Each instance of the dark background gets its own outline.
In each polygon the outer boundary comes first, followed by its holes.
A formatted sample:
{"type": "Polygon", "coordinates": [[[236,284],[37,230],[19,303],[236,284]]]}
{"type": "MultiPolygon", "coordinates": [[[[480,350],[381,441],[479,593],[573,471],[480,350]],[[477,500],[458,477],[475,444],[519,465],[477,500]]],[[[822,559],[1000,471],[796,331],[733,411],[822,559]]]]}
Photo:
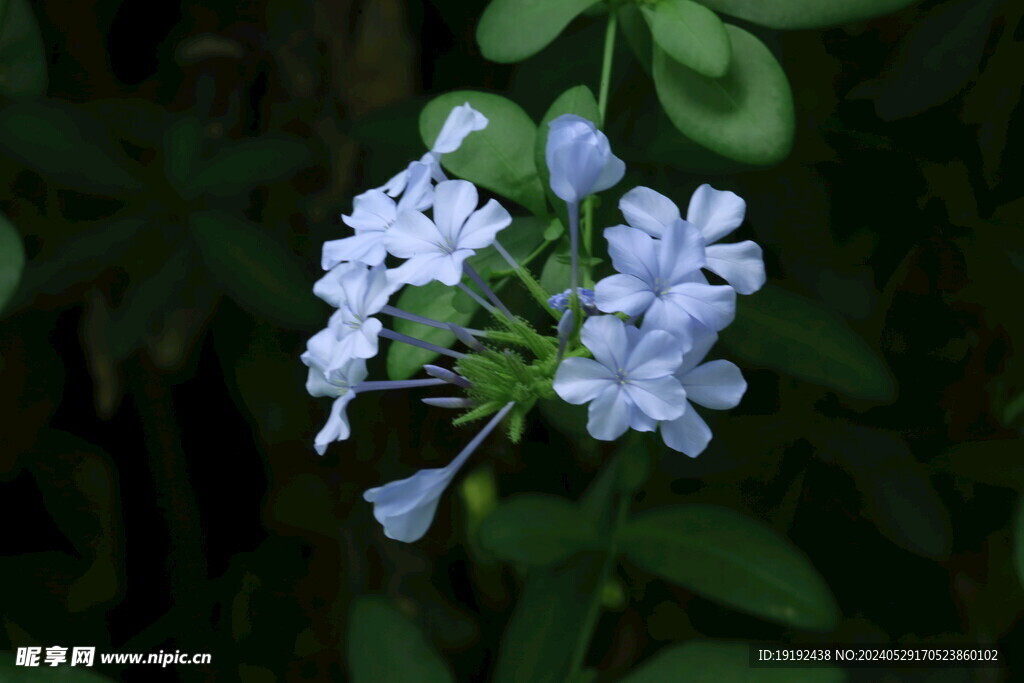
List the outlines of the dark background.
{"type": "MultiPolygon", "coordinates": [[[[21,233],[29,260],[20,289],[0,320],[0,475],[2,651],[26,645],[94,645],[105,652],[211,652],[212,666],[98,670],[121,680],[338,680],[344,678],[347,613],[354,595],[385,594],[421,627],[461,680],[486,679],[521,585],[521,574],[482,555],[466,529],[477,522],[457,484],[450,489],[426,538],[413,546],[386,540],[361,495],[364,489],[447,461],[471,436],[405,393],[365,395],[349,407],[355,437],[318,458],[311,446],[329,405],[306,395],[299,353],[330,312],[311,295],[323,240],[338,237],[353,195],[382,182],[423,150],[416,117],[432,94],[463,88],[493,90],[515,100],[537,121],[557,94],[581,82],[597,90],[603,22],[584,15],[542,54],[513,67],[483,61],[472,36],[483,5],[453,1],[54,2],[33,2],[50,70],[42,119],[60,112],[82,138],[66,148],[28,127],[0,130],[0,207],[21,233]],[[261,177],[247,164],[226,167],[223,190],[181,198],[164,177],[178,127],[197,132],[204,160],[242,140],[272,138],[282,146],[261,177]],[[102,189],[102,156],[130,161],[135,187],[102,189]],[[224,237],[211,246],[197,239],[189,224],[201,210],[224,221],[224,237]]],[[[764,246],[770,282],[830,310],[886,364],[896,390],[889,401],[861,401],[777,367],[738,361],[750,385],[739,409],[709,418],[716,440],[697,461],[668,451],[636,508],[699,500],[740,510],[788,534],[828,581],[844,615],[836,633],[807,635],[731,610],[627,568],[619,571],[587,661],[611,681],[668,643],[700,637],[790,642],[996,643],[1008,666],[976,677],[962,670],[941,680],[1002,680],[1024,665],[1017,650],[1024,593],[1014,566],[1014,515],[1024,478],[1020,436],[1024,421],[1020,302],[1024,264],[1024,129],[1021,125],[1024,43],[1021,2],[922,2],[896,15],[836,29],[780,33],[752,28],[776,53],[791,80],[797,111],[796,144],[790,157],[774,169],[743,169],[686,145],[660,112],[650,82],[621,39],[618,45],[606,131],[632,173],[613,193],[644,182],[682,203],[701,181],[738,192],[748,202],[748,220],[736,235],[764,246]]],[[[536,413],[535,423],[519,447],[494,437],[475,459],[476,480],[495,483],[499,495],[532,490],[578,498],[612,448],[583,447],[536,413]]],[[[384,378],[383,358],[370,363],[372,378],[384,378]]],[[[619,221],[606,205],[599,226],[619,221]]],[[[758,307],[758,294],[738,306],[758,307]]]]}

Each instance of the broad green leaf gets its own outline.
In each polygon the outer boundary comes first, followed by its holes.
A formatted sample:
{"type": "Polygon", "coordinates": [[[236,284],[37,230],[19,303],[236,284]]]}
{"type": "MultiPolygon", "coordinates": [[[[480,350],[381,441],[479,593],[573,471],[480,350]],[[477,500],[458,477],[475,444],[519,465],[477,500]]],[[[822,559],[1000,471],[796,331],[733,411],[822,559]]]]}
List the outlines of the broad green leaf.
{"type": "Polygon", "coordinates": [[[362,596],[355,599],[350,612],[346,645],[346,659],[353,683],[441,683],[455,680],[446,664],[430,646],[417,627],[402,614],[385,598],[373,596],[362,596]]]}
{"type": "Polygon", "coordinates": [[[25,263],[25,255],[20,236],[17,231],[4,215],[0,213],[0,311],[1,313],[17,288],[21,278],[25,263]]]}
{"type": "Polygon", "coordinates": [[[800,29],[825,27],[854,22],[895,12],[913,4],[916,0],[761,0],[753,3],[749,0],[700,0],[702,4],[718,12],[734,16],[756,24],[778,29],[800,29]]]}
{"type": "Polygon", "coordinates": [[[259,137],[228,144],[217,151],[211,158],[200,164],[201,168],[184,190],[189,195],[207,194],[224,197],[236,196],[247,192],[260,185],[287,178],[310,163],[311,152],[307,143],[297,138],[259,137]]]}
{"type": "Polygon", "coordinates": [[[848,327],[842,318],[818,302],[769,285],[750,298],[740,298],[735,322],[722,333],[722,342],[741,360],[766,367],[834,390],[850,398],[877,401],[892,401],[897,393],[895,383],[883,360],[863,339],[848,327]]]}
{"type": "Polygon", "coordinates": [[[550,44],[573,19],[595,2],[595,0],[493,0],[484,11],[477,28],[477,39],[484,57],[492,61],[507,63],[516,62],[531,56],[550,44]]]}
{"type": "Polygon", "coordinates": [[[839,615],[837,606],[826,583],[798,548],[767,526],[730,509],[706,505],[692,504],[657,509],[634,517],[625,526],[620,536],[622,552],[636,565],[717,602],[778,622],[808,630],[828,631],[834,628],[839,615]]]}
{"type": "Polygon", "coordinates": [[[0,148],[49,180],[54,180],[75,190],[116,195],[138,189],[140,185],[129,170],[133,164],[112,141],[108,130],[100,121],[79,108],[58,104],[53,101],[18,101],[0,109],[0,148]]]}
{"type": "Polygon", "coordinates": [[[10,98],[37,97],[44,94],[47,86],[47,68],[45,48],[30,3],[26,0],[0,0],[0,93],[10,98]]]}
{"type": "Polygon", "coordinates": [[[536,137],[535,152],[535,164],[542,184],[553,205],[558,208],[563,220],[567,223],[564,207],[564,202],[556,197],[550,187],[550,174],[546,160],[546,148],[550,122],[564,114],[574,114],[598,124],[600,116],[597,100],[587,86],[581,85],[569,89],[557,98],[551,105],[541,120],[536,137]]]}
{"type": "Polygon", "coordinates": [[[730,41],[724,25],[714,12],[691,0],[662,0],[654,5],[640,4],[641,9],[650,29],[654,41],[662,51],[676,61],[709,78],[720,78],[728,72],[730,58],[730,41]]]}
{"type": "MultiPolygon", "coordinates": [[[[113,680],[96,672],[96,667],[87,667],[80,665],[72,667],[67,663],[54,667],[46,665],[31,667],[16,664],[16,654],[4,652],[0,654],[0,680],[16,683],[107,683],[113,680]]],[[[45,662],[46,644],[38,655],[40,663],[45,662]]],[[[72,645],[63,645],[68,647],[67,657],[70,662],[72,645]]],[[[95,663],[99,664],[99,654],[95,655],[95,663]]]]}
{"type": "Polygon", "coordinates": [[[792,96],[786,75],[769,49],[755,36],[735,26],[726,25],[732,49],[729,71],[722,78],[714,79],[706,77],[683,65],[655,46],[653,58],[653,75],[658,97],[668,117],[679,130],[694,141],[724,156],[750,164],[771,165],[784,159],[791,149],[794,130],[794,117],[792,96]]]}
{"type": "Polygon", "coordinates": [[[535,568],[529,573],[503,637],[494,678],[495,683],[564,683],[568,681],[570,661],[577,641],[578,631],[586,616],[593,592],[597,590],[598,577],[601,558],[596,555],[583,555],[558,568],[535,568]]]}
{"type": "Polygon", "coordinates": [[[751,668],[749,662],[749,645],[745,643],[696,640],[681,645],[663,648],[623,679],[620,683],[660,683],[685,680],[689,683],[839,683],[846,680],[846,673],[840,668],[751,668]]]}
{"type": "Polygon", "coordinates": [[[260,316],[279,324],[308,330],[323,324],[326,319],[324,309],[311,294],[312,280],[309,273],[298,263],[293,254],[262,227],[225,212],[208,210],[195,213],[189,218],[190,233],[214,279],[243,307],[260,316]]]}
{"type": "MultiPolygon", "coordinates": [[[[400,309],[438,321],[465,326],[469,324],[478,308],[477,304],[461,290],[434,281],[420,287],[408,286],[403,288],[395,306],[400,309]]],[[[420,372],[423,365],[437,359],[437,353],[392,340],[388,349],[387,360],[388,376],[394,380],[407,379],[420,372]]],[[[423,325],[394,317],[392,324],[395,331],[446,348],[453,345],[456,338],[450,331],[423,325]]]]}
{"type": "Polygon", "coordinates": [[[543,188],[539,180],[533,154],[538,127],[518,105],[499,95],[472,91],[457,91],[438,96],[425,106],[420,117],[420,130],[422,138],[428,147],[432,146],[452,109],[467,102],[489,120],[487,128],[469,134],[457,151],[442,156],[442,165],[452,173],[521,204],[537,215],[547,214],[543,188]]]}
{"type": "Polygon", "coordinates": [[[540,284],[551,295],[567,290],[571,284],[571,261],[568,248],[550,253],[541,272],[540,284]]]}
{"type": "Polygon", "coordinates": [[[498,508],[483,520],[479,532],[482,546],[502,559],[532,565],[544,565],[554,563],[580,551],[603,547],[595,526],[578,505],[558,497],[536,494],[528,494],[514,497],[502,502],[498,508]]]}
{"type": "Polygon", "coordinates": [[[652,72],[653,39],[649,28],[646,23],[638,6],[627,2],[619,7],[618,18],[623,35],[644,71],[650,76],[652,72]]]}

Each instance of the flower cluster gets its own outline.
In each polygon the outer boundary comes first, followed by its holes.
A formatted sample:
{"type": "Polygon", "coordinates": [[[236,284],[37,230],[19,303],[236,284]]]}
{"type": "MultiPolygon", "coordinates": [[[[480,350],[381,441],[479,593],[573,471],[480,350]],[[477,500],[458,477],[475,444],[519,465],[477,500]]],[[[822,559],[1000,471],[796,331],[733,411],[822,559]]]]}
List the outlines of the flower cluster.
{"type": "Polygon", "coordinates": [[[712,433],[690,403],[722,410],[736,406],[747,387],[737,366],[725,360],[704,361],[718,334],[735,317],[736,293],[749,294],[763,286],[765,274],[760,248],[752,242],[714,244],[742,223],[746,204],[734,194],[702,186],[692,196],[685,219],[669,198],[641,186],[626,193],[618,205],[627,222],[604,230],[615,272],[588,289],[579,286],[580,206],[589,196],[614,186],[624,176],[625,164],[612,154],[607,138],[592,122],[572,114],[551,121],[545,154],[553,193],[566,202],[572,265],[571,288],[552,296],[497,242],[497,234],[511,223],[511,215],[493,198],[480,207],[477,188],[466,180],[448,179],[440,168],[441,155],[457,150],[467,136],[489,125],[485,117],[466,104],[452,110],[431,150],[381,186],[355,197],[353,213],[341,219],[355,234],[324,243],[322,265],[327,272],[314,286],[314,293],[336,308],[326,327],[311,338],[301,360],[309,367],[308,392],[335,399],[327,421],[313,443],[322,455],[330,442],[349,438],[346,405],[362,391],[448,385],[460,389],[466,396],[422,399],[432,406],[466,410],[453,423],[489,418],[484,427],[446,467],[421,470],[407,478],[365,491],[388,537],[408,542],[418,540],[430,526],[441,495],[476,448],[506,418],[511,439],[521,436],[524,417],[538,399],[559,397],[572,404],[589,404],[588,430],[596,439],[615,440],[627,430],[660,431],[666,445],[695,458],[707,446],[712,433]],[[461,288],[492,315],[495,326],[487,330],[469,330],[391,306],[388,301],[403,285],[420,286],[432,281],[461,288]],[[540,306],[557,321],[552,334],[542,334],[510,310],[465,259],[490,246],[496,249],[540,306]],[[424,365],[429,380],[366,381],[366,361],[377,354],[380,337],[432,350],[456,360],[453,369],[424,365]],[[454,331],[468,352],[457,352],[384,328],[380,314],[454,331]],[[705,269],[727,284],[710,284],[705,269]]]}

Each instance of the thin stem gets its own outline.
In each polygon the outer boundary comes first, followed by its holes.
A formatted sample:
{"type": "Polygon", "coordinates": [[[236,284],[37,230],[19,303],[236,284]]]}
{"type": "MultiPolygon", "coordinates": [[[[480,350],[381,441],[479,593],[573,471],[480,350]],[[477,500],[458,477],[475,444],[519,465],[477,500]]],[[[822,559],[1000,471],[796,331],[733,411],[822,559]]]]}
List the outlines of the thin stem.
{"type": "Polygon", "coordinates": [[[580,680],[581,673],[589,647],[600,613],[601,602],[604,587],[607,582],[616,563],[618,552],[618,535],[627,517],[632,494],[623,492],[619,496],[614,523],[610,533],[609,545],[599,575],[598,582],[590,597],[587,611],[581,628],[578,634],[571,661],[570,674],[567,680],[573,681],[580,680]]]}
{"type": "Polygon", "coordinates": [[[579,202],[567,202],[568,218],[569,218],[571,261],[571,288],[574,295],[576,293],[579,282],[578,265],[579,237],[579,202]]]}
{"type": "Polygon", "coordinates": [[[473,267],[464,262],[463,270],[480,289],[489,300],[510,320],[514,319],[514,316],[504,304],[491,289],[486,282],[477,272],[473,267]]]}
{"type": "Polygon", "coordinates": [[[380,336],[391,340],[398,341],[454,358],[459,359],[465,357],[465,354],[458,352],[421,340],[384,328],[379,333],[380,336]]]}
{"type": "Polygon", "coordinates": [[[457,285],[478,304],[496,317],[500,316],[500,312],[497,309],[462,282],[457,285]]]}
{"type": "Polygon", "coordinates": [[[376,381],[364,381],[352,388],[357,394],[368,391],[389,390],[395,390],[427,387],[447,385],[449,383],[442,379],[412,379],[414,380],[376,381]]]}
{"type": "MultiPolygon", "coordinates": [[[[512,268],[514,273],[520,280],[534,299],[544,310],[549,311],[556,320],[558,315],[555,315],[548,304],[549,295],[524,266],[516,262],[514,258],[499,242],[495,241],[494,246],[512,268]]],[[[527,263],[539,252],[535,251],[526,261],[527,263]]],[[[542,246],[542,248],[548,243],[546,242],[542,246]]]]}
{"type": "Polygon", "coordinates": [[[617,22],[617,12],[611,11],[608,15],[604,45],[598,103],[599,117],[598,125],[603,128],[605,117],[610,83],[611,69],[613,60],[617,22]]]}
{"type": "MultiPolygon", "coordinates": [[[[442,322],[413,313],[399,309],[390,305],[386,305],[381,309],[381,313],[427,326],[445,330],[449,330],[449,323],[442,322]]],[[[472,334],[480,336],[487,336],[487,331],[468,328],[463,328],[472,334]]]]}

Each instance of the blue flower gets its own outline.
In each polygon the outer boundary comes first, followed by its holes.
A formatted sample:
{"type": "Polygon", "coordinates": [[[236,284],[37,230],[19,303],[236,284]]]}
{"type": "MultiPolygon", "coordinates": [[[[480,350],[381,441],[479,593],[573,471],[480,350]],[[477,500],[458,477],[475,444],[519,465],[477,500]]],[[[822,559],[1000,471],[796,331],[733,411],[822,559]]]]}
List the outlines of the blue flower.
{"type": "MultiPolygon", "coordinates": [[[[704,268],[719,275],[740,294],[751,294],[762,287],[766,279],[762,250],[759,245],[749,240],[731,244],[712,244],[740,226],[745,218],[745,201],[732,192],[716,190],[707,184],[703,184],[693,193],[685,220],[700,231],[704,241],[706,257],[704,268]]],[[[681,218],[678,207],[668,198],[646,187],[636,187],[620,199],[619,207],[630,226],[639,229],[656,238],[661,238],[666,229],[681,218]]]]}
{"type": "Polygon", "coordinates": [[[307,342],[307,351],[301,355],[302,362],[309,367],[306,389],[313,397],[332,397],[334,401],[326,424],[316,436],[314,442],[315,449],[320,455],[324,454],[329,443],[347,439],[350,434],[350,426],[345,411],[347,405],[355,396],[354,387],[364,380],[367,374],[365,361],[360,359],[351,359],[336,369],[329,369],[333,359],[337,355],[338,342],[333,332],[326,329],[320,331],[307,342]]]}
{"type": "Polygon", "coordinates": [[[420,539],[430,527],[441,496],[457,473],[480,444],[493,430],[514,405],[509,403],[492,417],[488,423],[446,467],[420,470],[410,477],[367,490],[363,496],[366,501],[373,503],[375,517],[383,526],[386,537],[405,542],[413,542],[420,539]]]}
{"type": "Polygon", "coordinates": [[[387,270],[382,264],[371,268],[359,263],[342,263],[335,267],[314,284],[313,290],[315,294],[338,309],[330,318],[327,328],[334,332],[338,343],[330,366],[331,370],[342,365],[352,358],[371,358],[378,353],[378,337],[383,324],[373,316],[381,311],[397,288],[387,277],[387,270]]]}
{"type": "Polygon", "coordinates": [[[587,196],[615,185],[624,176],[625,166],[622,160],[612,155],[607,137],[591,122],[577,115],[565,114],[550,122],[546,148],[546,160],[550,173],[551,190],[562,200],[571,203],[577,203],[587,196]]]}
{"type": "MultiPolygon", "coordinates": [[[[595,315],[600,312],[597,308],[593,290],[585,288],[577,288],[581,308],[585,315],[595,315]]],[[[548,300],[548,304],[553,310],[561,312],[569,309],[572,290],[571,288],[552,296],[548,300]]]]}
{"type": "Polygon", "coordinates": [[[740,370],[735,364],[725,360],[716,360],[700,364],[716,341],[718,336],[706,329],[697,329],[694,335],[691,349],[684,354],[682,363],[675,375],[685,390],[687,399],[685,411],[680,417],[660,424],[662,438],[666,445],[691,457],[697,457],[706,447],[712,437],[711,430],[690,403],[695,403],[704,407],[717,410],[730,409],[738,405],[747,387],[740,370]]]}
{"type": "Polygon", "coordinates": [[[683,335],[696,322],[714,331],[723,330],[735,317],[735,291],[730,286],[710,286],[699,271],[705,262],[703,239],[697,228],[684,221],[677,220],[663,231],[661,240],[656,240],[640,230],[623,226],[610,227],[604,231],[614,267],[620,272],[598,282],[594,288],[598,308],[607,312],[621,311],[632,316],[644,315],[644,325],[683,335]]]}
{"type": "Polygon", "coordinates": [[[594,360],[583,358],[569,358],[560,363],[554,379],[553,388],[560,397],[572,404],[590,403],[588,429],[591,435],[600,440],[615,440],[629,428],[641,431],[654,431],[657,421],[672,420],[682,416],[686,403],[686,394],[679,382],[673,375],[681,364],[685,343],[663,330],[642,330],[625,324],[615,316],[596,316],[584,323],[581,335],[582,343],[594,354],[594,360]]]}
{"type": "Polygon", "coordinates": [[[511,215],[493,198],[477,210],[478,194],[474,184],[463,180],[451,180],[437,184],[432,219],[417,211],[403,211],[385,236],[385,244],[389,252],[408,261],[388,273],[393,282],[420,286],[435,279],[451,287],[461,281],[464,261],[477,250],[492,245],[498,232],[511,224],[511,215]]]}

